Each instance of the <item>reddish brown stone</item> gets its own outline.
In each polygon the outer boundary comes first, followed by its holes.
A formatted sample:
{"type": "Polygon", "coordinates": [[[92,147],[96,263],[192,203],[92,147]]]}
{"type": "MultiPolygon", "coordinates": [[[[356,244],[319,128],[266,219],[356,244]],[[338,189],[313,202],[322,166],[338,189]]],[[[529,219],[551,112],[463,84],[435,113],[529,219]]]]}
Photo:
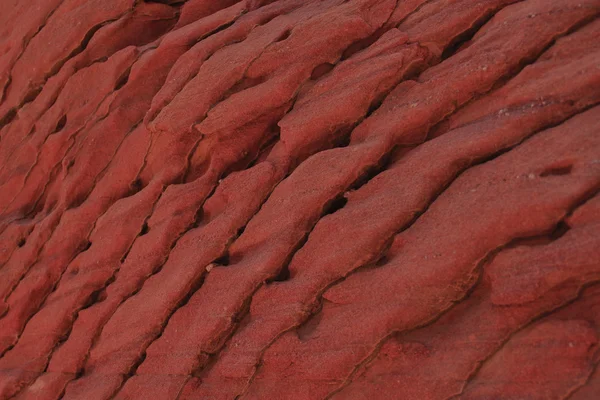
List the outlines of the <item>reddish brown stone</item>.
{"type": "MultiPolygon", "coordinates": [[[[496,109],[488,108],[488,115],[422,146],[359,189],[346,195],[348,202],[341,210],[320,220],[310,235],[306,244],[296,253],[289,266],[292,280],[261,287],[254,296],[250,311],[250,318],[232,340],[203,381],[199,389],[205,395],[215,395],[226,387],[233,390],[235,380],[250,377],[260,354],[280,333],[301,322],[306,317],[306,311],[314,307],[318,294],[331,284],[356,268],[375,261],[392,235],[410,221],[460,170],[469,166],[468,160],[484,159],[499,150],[518,142],[541,127],[554,123],[569,108],[575,105],[566,101],[555,102],[560,108],[546,107],[538,108],[536,112],[506,114],[497,112],[510,106],[517,97],[522,105],[533,102],[541,96],[557,95],[556,89],[560,82],[569,82],[566,90],[576,89],[569,95],[566,91],[561,95],[584,101],[580,110],[586,108],[585,95],[575,84],[577,77],[593,76],[576,72],[576,68],[564,68],[572,73],[572,78],[562,78],[548,67],[549,61],[536,63],[516,77],[500,91],[488,97],[502,99],[496,105],[496,109]],[[549,70],[557,80],[544,85],[544,74],[532,75],[536,68],[539,72],[549,70]],[[526,78],[538,88],[535,93],[528,93],[520,83],[526,78]]],[[[584,68],[587,63],[581,62],[581,49],[569,46],[570,61],[584,68]]],[[[551,59],[555,66],[569,64],[566,57],[551,59]]],[[[581,39],[594,33],[582,31],[581,39]]],[[[488,102],[486,97],[472,105],[488,102]]],[[[566,46],[567,42],[563,41],[556,46],[566,46]]],[[[594,96],[592,87],[585,84],[594,96]]]]}
{"type": "Polygon", "coordinates": [[[387,262],[381,267],[356,273],[323,294],[325,301],[322,311],[304,326],[295,331],[284,334],[265,353],[263,363],[250,387],[249,397],[267,397],[283,385],[293,394],[318,398],[342,385],[354,367],[373,352],[381,340],[395,331],[414,328],[431,320],[462,298],[477,279],[477,265],[487,254],[517,238],[544,233],[560,220],[569,209],[598,184],[596,166],[589,162],[596,156],[597,124],[600,109],[596,108],[561,125],[529,140],[525,144],[493,161],[472,169],[454,182],[410,228],[396,237],[387,262]],[[541,176],[561,155],[574,161],[572,174],[546,177],[541,176]],[[575,131],[590,140],[588,156],[583,156],[575,131]],[[545,212],[536,215],[528,211],[528,206],[545,212]],[[467,249],[458,252],[461,243],[471,243],[467,249]],[[540,195],[546,190],[545,194],[533,201],[534,196],[540,195]],[[323,377],[330,383],[325,386],[323,377]],[[452,213],[445,207],[452,207],[452,213]]]}
{"type": "MultiPolygon", "coordinates": [[[[339,393],[338,398],[350,398],[363,399],[375,395],[383,397],[400,394],[408,398],[420,398],[427,399],[444,398],[461,393],[466,383],[477,370],[478,366],[492,355],[518,330],[538,317],[574,299],[583,285],[598,280],[584,270],[576,272],[567,284],[553,289],[532,302],[507,306],[499,306],[493,303],[490,297],[494,287],[489,274],[490,270],[498,270],[503,266],[519,265],[524,271],[533,270],[544,265],[544,259],[528,264],[513,260],[516,264],[506,264],[504,255],[515,250],[509,249],[500,252],[489,264],[484,266],[484,274],[478,287],[465,299],[438,320],[423,328],[396,335],[384,342],[373,359],[358,370],[351,383],[339,393]]],[[[567,234],[586,240],[589,244],[573,250],[577,256],[594,260],[595,236],[589,236],[590,223],[574,225],[567,234]]],[[[524,254],[544,249],[554,253],[564,245],[564,237],[539,247],[523,245],[517,248],[524,254]]],[[[598,196],[577,209],[573,215],[589,212],[597,201],[598,196]]],[[[598,230],[599,213],[591,223],[593,229],[598,230]]],[[[598,293],[596,288],[589,293],[598,293]]],[[[545,367],[539,367],[541,373],[545,367]]]]}
{"type": "Polygon", "coordinates": [[[0,19],[0,399],[367,398],[593,398],[598,388],[598,231],[600,178],[598,0],[307,0],[161,0],[157,1],[5,0],[0,19]]]}

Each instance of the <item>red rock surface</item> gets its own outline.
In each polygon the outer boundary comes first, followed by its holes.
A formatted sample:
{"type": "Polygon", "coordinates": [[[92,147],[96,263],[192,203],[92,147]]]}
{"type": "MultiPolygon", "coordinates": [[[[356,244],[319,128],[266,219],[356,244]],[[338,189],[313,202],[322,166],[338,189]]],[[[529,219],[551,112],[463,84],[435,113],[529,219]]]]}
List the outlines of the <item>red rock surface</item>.
{"type": "Polygon", "coordinates": [[[0,18],[0,324],[0,399],[512,399],[600,399],[600,0],[193,0],[181,1],[87,0],[6,0],[0,18]]]}

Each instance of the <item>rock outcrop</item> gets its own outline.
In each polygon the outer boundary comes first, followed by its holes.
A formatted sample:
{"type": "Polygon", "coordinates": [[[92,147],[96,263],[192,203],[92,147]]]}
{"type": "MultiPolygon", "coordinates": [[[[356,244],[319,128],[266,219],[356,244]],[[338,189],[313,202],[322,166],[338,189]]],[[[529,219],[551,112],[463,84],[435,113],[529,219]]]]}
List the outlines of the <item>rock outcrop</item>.
{"type": "Polygon", "coordinates": [[[8,0],[3,8],[0,47],[0,400],[7,399],[439,399],[597,399],[600,391],[600,0],[139,0],[8,0]]]}

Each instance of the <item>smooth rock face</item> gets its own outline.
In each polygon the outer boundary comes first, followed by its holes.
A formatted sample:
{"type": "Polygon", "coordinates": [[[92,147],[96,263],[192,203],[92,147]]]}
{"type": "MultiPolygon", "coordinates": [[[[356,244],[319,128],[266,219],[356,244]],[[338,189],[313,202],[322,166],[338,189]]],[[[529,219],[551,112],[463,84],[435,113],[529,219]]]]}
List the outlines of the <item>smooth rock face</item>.
{"type": "Polygon", "coordinates": [[[600,0],[192,0],[182,1],[86,0],[5,0],[0,17],[0,398],[7,399],[500,399],[600,399],[600,14],[600,0]]]}

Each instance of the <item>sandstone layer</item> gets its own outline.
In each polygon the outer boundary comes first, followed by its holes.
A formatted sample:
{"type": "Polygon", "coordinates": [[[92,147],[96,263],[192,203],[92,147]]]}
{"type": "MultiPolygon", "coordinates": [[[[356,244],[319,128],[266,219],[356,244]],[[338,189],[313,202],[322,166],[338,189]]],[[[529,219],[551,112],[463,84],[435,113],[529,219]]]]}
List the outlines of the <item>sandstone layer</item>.
{"type": "Polygon", "coordinates": [[[600,0],[29,0],[7,0],[1,13],[0,44],[0,399],[523,399],[599,399],[600,390],[600,0]]]}

